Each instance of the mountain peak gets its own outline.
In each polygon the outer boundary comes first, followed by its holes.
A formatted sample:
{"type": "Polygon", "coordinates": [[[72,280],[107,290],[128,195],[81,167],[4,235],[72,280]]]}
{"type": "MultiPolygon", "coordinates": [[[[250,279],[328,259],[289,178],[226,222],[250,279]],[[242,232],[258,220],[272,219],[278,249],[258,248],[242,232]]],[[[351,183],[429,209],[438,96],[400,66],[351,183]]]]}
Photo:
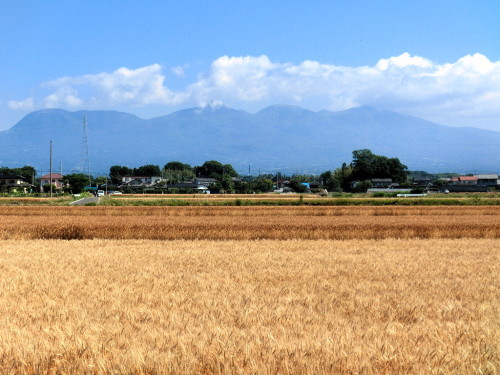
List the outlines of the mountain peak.
{"type": "Polygon", "coordinates": [[[232,112],[232,109],[226,105],[221,101],[213,101],[210,103],[206,103],[194,108],[193,111],[197,113],[208,113],[213,112],[231,110],[232,112]]]}
{"type": "Polygon", "coordinates": [[[346,110],[346,111],[353,112],[370,113],[374,113],[379,111],[377,109],[373,107],[368,105],[363,105],[365,106],[354,107],[346,110]]]}
{"type": "Polygon", "coordinates": [[[311,111],[298,106],[292,105],[278,104],[276,105],[272,105],[265,108],[258,112],[256,113],[259,114],[273,113],[278,114],[295,114],[293,115],[299,114],[314,113],[311,111]]]}

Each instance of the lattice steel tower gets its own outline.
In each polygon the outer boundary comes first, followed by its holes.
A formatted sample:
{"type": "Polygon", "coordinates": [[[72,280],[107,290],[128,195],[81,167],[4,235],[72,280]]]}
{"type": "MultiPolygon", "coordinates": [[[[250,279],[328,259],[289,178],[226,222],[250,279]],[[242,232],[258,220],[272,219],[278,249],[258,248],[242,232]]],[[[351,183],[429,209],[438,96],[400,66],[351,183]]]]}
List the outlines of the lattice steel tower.
{"type": "Polygon", "coordinates": [[[81,154],[81,163],[80,168],[82,173],[87,175],[89,179],[89,187],[91,184],[90,166],[89,157],[88,147],[87,128],[87,116],[88,115],[84,114],[83,123],[82,145],[81,154]]]}

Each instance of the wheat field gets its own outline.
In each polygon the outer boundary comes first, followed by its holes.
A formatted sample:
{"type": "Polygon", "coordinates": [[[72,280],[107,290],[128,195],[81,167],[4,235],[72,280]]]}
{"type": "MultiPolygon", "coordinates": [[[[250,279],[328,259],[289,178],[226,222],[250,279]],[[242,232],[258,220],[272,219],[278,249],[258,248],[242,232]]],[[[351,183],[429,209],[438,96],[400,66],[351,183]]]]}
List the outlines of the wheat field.
{"type": "Polygon", "coordinates": [[[493,239],[447,240],[403,240],[388,239],[336,241],[316,240],[202,241],[100,240],[69,241],[53,240],[2,240],[0,254],[0,373],[5,374],[463,374],[497,374],[500,361],[498,241],[493,239]]]}
{"type": "Polygon", "coordinates": [[[0,207],[0,374],[366,374],[498,374],[500,370],[500,296],[499,289],[500,207],[313,207],[303,206],[261,207],[12,207],[0,207]]]}
{"type": "Polygon", "coordinates": [[[500,238],[500,206],[469,207],[328,207],[289,206],[279,207],[114,207],[98,206],[94,207],[0,207],[0,239],[105,239],[202,240],[303,239],[339,239],[428,238],[500,238]]]}

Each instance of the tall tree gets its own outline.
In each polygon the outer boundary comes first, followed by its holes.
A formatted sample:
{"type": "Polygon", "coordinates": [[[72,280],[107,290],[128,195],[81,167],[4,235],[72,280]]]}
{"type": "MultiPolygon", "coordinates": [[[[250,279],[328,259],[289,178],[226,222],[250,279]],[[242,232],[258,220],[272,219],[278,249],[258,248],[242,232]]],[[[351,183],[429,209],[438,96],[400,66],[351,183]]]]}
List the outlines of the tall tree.
{"type": "Polygon", "coordinates": [[[31,166],[27,165],[20,168],[16,168],[0,167],[0,174],[9,175],[17,175],[23,177],[27,182],[31,183],[31,182],[36,174],[35,168],[31,166]]]}
{"type": "Polygon", "coordinates": [[[134,169],[134,175],[139,176],[145,176],[149,177],[156,176],[161,176],[161,172],[159,166],[157,165],[147,164],[149,165],[144,165],[134,169]]]}
{"type": "Polygon", "coordinates": [[[109,178],[110,177],[112,183],[115,184],[120,184],[122,181],[122,177],[126,176],[130,176],[133,175],[133,169],[130,168],[125,166],[124,166],[115,165],[110,168],[109,178]]]}
{"type": "Polygon", "coordinates": [[[398,158],[389,158],[385,156],[376,155],[367,149],[353,151],[352,172],[350,178],[351,182],[356,180],[360,181],[369,180],[375,178],[391,178],[393,181],[401,183],[406,182],[407,174],[407,167],[400,162],[398,158]]]}
{"type": "Polygon", "coordinates": [[[235,177],[239,176],[232,166],[232,165],[228,164],[222,165],[224,164],[214,160],[210,160],[212,161],[207,161],[201,166],[194,167],[194,171],[197,177],[214,178],[218,180],[218,181],[222,181],[224,176],[235,177]]]}
{"type": "Polygon", "coordinates": [[[164,166],[163,171],[163,175],[169,183],[174,183],[186,181],[194,179],[194,174],[193,169],[191,165],[182,163],[178,161],[171,161],[164,166]]]}
{"type": "Polygon", "coordinates": [[[88,179],[88,175],[81,173],[75,173],[77,174],[72,174],[66,175],[63,177],[63,181],[66,186],[66,190],[68,190],[75,194],[81,193],[89,181],[88,179]]]}
{"type": "Polygon", "coordinates": [[[173,161],[166,163],[163,169],[165,170],[180,171],[188,170],[192,170],[192,169],[191,165],[182,163],[183,162],[176,161],[173,161]]]}

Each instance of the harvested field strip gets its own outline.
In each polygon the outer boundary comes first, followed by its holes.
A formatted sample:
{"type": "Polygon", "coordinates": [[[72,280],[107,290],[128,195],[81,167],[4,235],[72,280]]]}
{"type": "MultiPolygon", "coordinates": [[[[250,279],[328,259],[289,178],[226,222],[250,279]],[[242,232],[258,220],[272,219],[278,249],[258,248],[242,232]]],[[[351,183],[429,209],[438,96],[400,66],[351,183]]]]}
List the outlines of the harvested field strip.
{"type": "Polygon", "coordinates": [[[0,373],[25,374],[224,374],[366,374],[496,374],[500,361],[498,240],[266,241],[117,241],[111,240],[71,241],[3,241],[0,250],[0,373]]]}
{"type": "Polygon", "coordinates": [[[458,207],[442,206],[424,206],[408,207],[404,206],[390,207],[385,206],[375,207],[364,207],[342,206],[328,207],[292,206],[270,207],[263,206],[257,207],[164,207],[150,206],[146,207],[128,206],[121,207],[105,206],[79,207],[51,206],[52,207],[22,206],[18,207],[0,207],[0,220],[4,216],[91,216],[99,217],[106,216],[171,216],[175,217],[182,216],[221,216],[225,217],[232,216],[238,217],[261,216],[268,216],[276,218],[300,216],[458,216],[478,215],[483,216],[500,216],[500,207],[462,206],[458,207]]]}
{"type": "Polygon", "coordinates": [[[190,207],[156,208],[52,207],[46,211],[42,208],[31,209],[20,207],[0,209],[0,239],[117,239],[194,240],[205,239],[209,240],[294,239],[341,239],[424,238],[500,238],[500,213],[498,209],[473,207],[462,209],[449,209],[446,215],[435,208],[346,208],[340,212],[333,209],[304,207],[285,209],[236,207],[196,208],[190,207]]]}
{"type": "Polygon", "coordinates": [[[484,206],[500,206],[500,198],[475,197],[455,198],[436,198],[432,197],[416,198],[326,198],[291,196],[283,197],[277,196],[271,197],[249,196],[238,198],[225,197],[205,198],[180,197],[176,198],[165,195],[161,198],[157,197],[139,196],[129,198],[115,197],[103,199],[99,204],[104,205],[111,206],[115,205],[120,206],[124,205],[137,206],[296,206],[300,205],[319,206],[467,206],[471,205],[484,206]]]}

